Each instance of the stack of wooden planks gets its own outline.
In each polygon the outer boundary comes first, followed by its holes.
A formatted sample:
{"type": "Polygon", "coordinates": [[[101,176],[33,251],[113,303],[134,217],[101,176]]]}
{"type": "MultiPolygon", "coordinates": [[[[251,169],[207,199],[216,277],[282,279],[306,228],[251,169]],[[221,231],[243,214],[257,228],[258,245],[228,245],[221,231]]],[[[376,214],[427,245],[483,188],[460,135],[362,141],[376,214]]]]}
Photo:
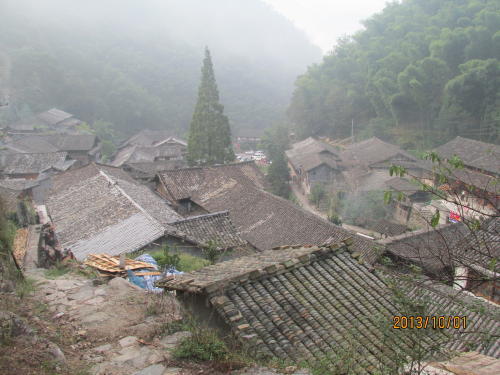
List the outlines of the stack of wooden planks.
{"type": "Polygon", "coordinates": [[[137,276],[154,275],[161,275],[161,272],[156,270],[154,266],[148,263],[125,258],[125,267],[120,269],[120,261],[119,256],[111,256],[104,254],[90,254],[85,261],[84,264],[99,270],[103,274],[107,276],[126,276],[127,270],[144,269],[143,271],[135,273],[137,276]]]}
{"type": "Polygon", "coordinates": [[[23,268],[24,263],[24,259],[27,249],[28,238],[29,232],[28,228],[21,228],[17,230],[16,235],[14,239],[13,246],[13,252],[14,258],[19,268],[23,268]]]}

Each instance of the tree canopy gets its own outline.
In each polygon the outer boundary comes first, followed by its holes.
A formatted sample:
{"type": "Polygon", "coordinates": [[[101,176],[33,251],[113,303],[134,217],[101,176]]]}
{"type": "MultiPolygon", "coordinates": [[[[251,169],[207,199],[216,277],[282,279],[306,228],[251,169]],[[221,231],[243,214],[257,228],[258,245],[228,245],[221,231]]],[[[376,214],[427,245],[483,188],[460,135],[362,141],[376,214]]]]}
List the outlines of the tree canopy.
{"type": "Polygon", "coordinates": [[[286,199],[290,198],[291,189],[289,184],[290,176],[285,150],[289,148],[288,128],[282,124],[277,124],[265,132],[260,145],[265,149],[267,156],[270,160],[271,164],[269,166],[266,177],[269,183],[271,192],[286,199]]]}
{"type": "Polygon", "coordinates": [[[384,10],[364,22],[365,29],[352,36],[341,39],[322,63],[310,67],[306,73],[298,78],[288,114],[301,136],[324,135],[341,138],[350,136],[352,119],[355,125],[355,134],[360,138],[375,135],[414,148],[432,147],[457,135],[493,142],[500,141],[500,26],[500,2],[493,0],[408,0],[389,3],[384,10]]]}
{"type": "Polygon", "coordinates": [[[187,158],[190,165],[221,164],[233,161],[235,157],[232,147],[229,121],[223,112],[223,107],[220,103],[219,92],[217,86],[210,53],[206,47],[203,63],[201,81],[198,92],[198,97],[190,127],[188,142],[188,153],[187,158]]]}

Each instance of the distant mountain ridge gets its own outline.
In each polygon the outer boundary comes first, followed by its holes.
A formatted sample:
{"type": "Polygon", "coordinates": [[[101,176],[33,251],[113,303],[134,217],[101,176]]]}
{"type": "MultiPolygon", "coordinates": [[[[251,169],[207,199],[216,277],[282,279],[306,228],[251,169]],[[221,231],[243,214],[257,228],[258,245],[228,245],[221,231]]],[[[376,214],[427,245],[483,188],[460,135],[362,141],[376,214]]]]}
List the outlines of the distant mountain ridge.
{"type": "Polygon", "coordinates": [[[321,52],[289,21],[260,0],[183,0],[109,1],[46,0],[42,2],[31,0],[4,0],[0,5],[0,52],[7,56],[11,66],[10,73],[0,84],[9,89],[11,107],[0,114],[0,122],[4,123],[52,107],[58,107],[90,122],[100,119],[110,121],[126,136],[142,128],[171,129],[181,136],[187,130],[194,107],[204,46],[208,45],[212,52],[216,76],[226,113],[230,119],[234,135],[255,135],[282,118],[290,98],[296,76],[304,72],[307,66],[321,59],[321,52]]]}

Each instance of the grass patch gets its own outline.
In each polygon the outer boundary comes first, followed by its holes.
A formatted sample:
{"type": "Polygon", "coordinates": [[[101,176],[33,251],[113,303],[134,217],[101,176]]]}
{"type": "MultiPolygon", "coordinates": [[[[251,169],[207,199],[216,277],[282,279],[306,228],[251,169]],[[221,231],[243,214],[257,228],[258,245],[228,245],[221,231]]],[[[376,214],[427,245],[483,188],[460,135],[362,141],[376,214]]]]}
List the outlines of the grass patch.
{"type": "Polygon", "coordinates": [[[231,355],[227,346],[218,336],[214,330],[206,328],[197,328],[192,331],[192,336],[184,338],[174,350],[173,355],[179,359],[186,359],[198,361],[226,361],[230,359],[231,355]]]}
{"type": "MultiPolygon", "coordinates": [[[[179,256],[178,265],[178,271],[189,272],[197,270],[211,264],[208,260],[187,254],[181,253],[176,251],[175,254],[179,256]]],[[[151,253],[150,254],[160,265],[164,263],[163,259],[164,257],[164,252],[162,250],[151,253]]]]}
{"type": "Polygon", "coordinates": [[[184,320],[179,320],[166,323],[162,326],[162,333],[166,335],[170,335],[175,333],[178,332],[184,331],[188,331],[192,330],[193,327],[191,322],[183,319],[184,320]]]}
{"type": "Polygon", "coordinates": [[[68,265],[68,264],[58,262],[51,268],[45,271],[45,277],[49,279],[55,279],[68,273],[71,269],[68,265]]]}
{"type": "Polygon", "coordinates": [[[186,254],[180,254],[179,271],[188,272],[194,271],[202,268],[211,264],[208,260],[193,256],[186,254]]]}

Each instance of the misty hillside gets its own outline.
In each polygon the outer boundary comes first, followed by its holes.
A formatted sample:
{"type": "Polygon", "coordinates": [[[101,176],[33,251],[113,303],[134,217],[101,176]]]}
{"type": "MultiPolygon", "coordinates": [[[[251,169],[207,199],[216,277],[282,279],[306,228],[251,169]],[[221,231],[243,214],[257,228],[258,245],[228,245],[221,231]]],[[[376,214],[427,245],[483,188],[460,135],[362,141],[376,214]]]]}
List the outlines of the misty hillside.
{"type": "Polygon", "coordinates": [[[320,64],[310,68],[298,81],[289,113],[303,138],[312,134],[327,135],[338,138],[350,136],[352,120],[355,134],[359,140],[374,135],[413,148],[428,148],[444,142],[458,135],[488,142],[500,141],[500,5],[498,0],[408,0],[388,4],[384,10],[364,22],[365,29],[352,37],[339,41],[334,51],[320,64]]]}
{"type": "Polygon", "coordinates": [[[2,0],[0,4],[0,91],[10,97],[10,106],[0,114],[0,121],[4,123],[53,107],[58,107],[90,122],[101,119],[112,122],[121,133],[129,134],[141,128],[170,128],[182,135],[187,130],[195,103],[204,46],[211,48],[221,98],[235,134],[254,135],[282,118],[290,98],[296,76],[304,71],[309,64],[320,60],[321,52],[290,22],[259,0],[187,0],[109,1],[47,0],[42,2],[33,0],[2,0]]]}

